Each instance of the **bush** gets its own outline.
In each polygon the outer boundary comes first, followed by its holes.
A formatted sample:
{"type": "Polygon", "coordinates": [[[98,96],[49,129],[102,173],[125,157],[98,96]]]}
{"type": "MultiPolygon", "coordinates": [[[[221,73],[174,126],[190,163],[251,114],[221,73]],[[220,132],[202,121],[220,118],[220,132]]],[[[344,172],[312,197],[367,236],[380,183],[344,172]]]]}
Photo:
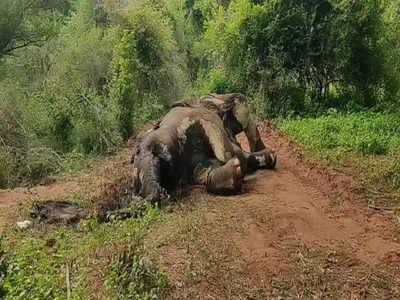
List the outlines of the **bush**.
{"type": "MultiPolygon", "coordinates": [[[[56,238],[58,243],[50,249],[42,239],[33,238],[31,231],[29,237],[20,236],[19,245],[10,252],[7,253],[7,272],[4,283],[4,287],[7,292],[5,299],[59,299],[65,296],[65,266],[71,239],[71,234],[64,226],[58,229],[56,238]],[[68,242],[59,243],[64,240],[68,240],[68,242]]],[[[18,232],[13,233],[18,235],[18,232]]]]}
{"type": "Polygon", "coordinates": [[[110,89],[111,98],[119,105],[120,112],[119,119],[122,134],[125,139],[129,137],[135,128],[147,121],[159,117],[160,113],[174,100],[183,95],[185,82],[178,56],[176,43],[173,37],[171,26],[163,17],[162,13],[145,2],[127,11],[125,17],[126,28],[120,41],[115,48],[113,62],[113,78],[110,89]]]}
{"type": "Polygon", "coordinates": [[[43,89],[32,97],[28,111],[31,120],[34,125],[35,132],[45,144],[60,153],[66,153],[72,151],[77,151],[87,154],[112,153],[122,143],[117,120],[119,109],[115,103],[107,99],[107,84],[110,80],[110,74],[109,70],[112,58],[113,48],[120,36],[119,30],[114,28],[106,29],[96,26],[96,17],[93,13],[95,6],[94,1],[77,1],[78,9],[62,29],[58,38],[53,44],[58,51],[53,51],[51,56],[52,64],[43,89]]]}
{"type": "Polygon", "coordinates": [[[93,89],[82,87],[78,84],[73,93],[62,89],[59,93],[59,87],[50,87],[41,95],[31,100],[27,113],[33,125],[35,132],[45,145],[61,153],[66,153],[72,151],[76,151],[88,154],[111,153],[117,149],[121,144],[122,140],[119,131],[118,117],[119,109],[114,103],[93,89]]]}
{"type": "Polygon", "coordinates": [[[17,162],[15,161],[16,157],[9,151],[7,147],[1,146],[0,147],[0,188],[5,188],[14,186],[15,183],[19,182],[19,179],[18,174],[14,174],[17,169],[17,162]]]}
{"type": "Polygon", "coordinates": [[[114,152],[120,146],[123,140],[129,138],[134,130],[146,122],[159,118],[172,101],[182,96],[189,85],[185,75],[184,59],[179,56],[174,34],[165,10],[166,4],[147,0],[141,0],[120,10],[106,2],[104,6],[93,0],[77,0],[69,18],[62,19],[57,23],[59,32],[53,39],[43,43],[43,46],[23,49],[20,56],[3,59],[1,66],[2,75],[0,98],[0,118],[5,121],[5,126],[0,129],[1,136],[0,147],[0,187],[6,187],[39,182],[42,177],[62,170],[64,165],[64,157],[73,157],[67,153],[97,154],[114,152]],[[112,20],[119,25],[110,24],[112,20]]]}
{"type": "Polygon", "coordinates": [[[117,149],[122,141],[117,120],[118,111],[115,105],[93,90],[75,90],[74,94],[66,95],[64,90],[58,94],[58,89],[48,87],[44,92],[31,99],[25,107],[13,103],[11,97],[4,93],[0,106],[0,117],[3,121],[0,131],[0,188],[14,187],[18,185],[26,185],[37,184],[45,177],[63,170],[66,158],[70,159],[69,151],[87,154],[111,153],[117,149]]]}
{"type": "Polygon", "coordinates": [[[384,48],[380,42],[380,33],[382,29],[382,5],[374,0],[369,0],[361,3],[351,0],[334,1],[304,0],[295,2],[288,0],[256,2],[248,0],[231,1],[227,10],[223,6],[213,7],[212,16],[206,24],[206,31],[198,49],[198,55],[208,60],[208,64],[200,73],[197,86],[202,90],[250,93],[255,90],[259,96],[262,91],[264,98],[269,100],[269,116],[286,116],[305,112],[305,101],[310,101],[309,110],[315,112],[325,111],[332,107],[349,111],[360,111],[356,106],[364,108],[373,106],[382,99],[393,94],[396,86],[388,67],[384,68],[386,58],[384,48]],[[344,97],[349,91],[353,91],[353,95],[357,95],[357,101],[353,101],[354,97],[344,97]],[[332,97],[332,93],[336,93],[337,97],[332,97]]]}
{"type": "Polygon", "coordinates": [[[4,90],[0,97],[0,118],[2,121],[2,126],[0,126],[0,188],[13,187],[22,183],[36,182],[42,178],[58,169],[59,163],[59,157],[55,152],[41,144],[38,139],[32,131],[31,125],[26,117],[24,108],[10,100],[6,90],[4,90]]]}

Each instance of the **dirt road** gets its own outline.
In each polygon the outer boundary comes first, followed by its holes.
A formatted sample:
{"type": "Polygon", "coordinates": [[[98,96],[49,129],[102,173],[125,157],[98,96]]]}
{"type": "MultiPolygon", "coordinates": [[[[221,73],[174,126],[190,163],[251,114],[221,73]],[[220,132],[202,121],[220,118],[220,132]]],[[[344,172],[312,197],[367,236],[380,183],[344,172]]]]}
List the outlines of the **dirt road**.
{"type": "Polygon", "coordinates": [[[160,226],[149,235],[147,246],[166,268],[175,288],[173,299],[243,299],[288,298],[387,299],[400,299],[400,217],[392,213],[387,214],[379,213],[368,208],[353,179],[337,171],[325,168],[303,157],[294,143],[280,133],[273,131],[264,123],[260,127],[264,142],[278,152],[279,162],[276,171],[261,171],[257,177],[246,184],[244,194],[232,197],[215,197],[204,194],[199,187],[191,192],[191,201],[172,211],[168,222],[160,226]]]}
{"type": "MultiPolygon", "coordinates": [[[[164,267],[174,288],[170,298],[177,299],[400,299],[400,215],[389,211],[377,211],[369,208],[356,181],[337,170],[323,167],[303,156],[294,143],[279,132],[272,130],[263,122],[259,127],[264,142],[277,152],[279,160],[276,171],[262,171],[245,183],[243,194],[230,197],[218,197],[206,194],[202,187],[194,187],[183,200],[165,209],[165,221],[153,227],[146,238],[144,253],[164,267]]],[[[13,191],[0,191],[0,224],[8,219],[15,221],[15,209],[7,209],[21,202],[24,194],[13,191]]],[[[124,168],[129,172],[131,149],[127,148],[124,154],[103,163],[107,176],[115,172],[120,173],[124,168]]],[[[34,189],[29,192],[48,197],[61,193],[66,194],[78,188],[76,183],[60,183],[34,189]]],[[[239,140],[245,144],[245,140],[242,135],[239,140]]],[[[103,282],[98,282],[100,287],[104,286],[103,282]]]]}

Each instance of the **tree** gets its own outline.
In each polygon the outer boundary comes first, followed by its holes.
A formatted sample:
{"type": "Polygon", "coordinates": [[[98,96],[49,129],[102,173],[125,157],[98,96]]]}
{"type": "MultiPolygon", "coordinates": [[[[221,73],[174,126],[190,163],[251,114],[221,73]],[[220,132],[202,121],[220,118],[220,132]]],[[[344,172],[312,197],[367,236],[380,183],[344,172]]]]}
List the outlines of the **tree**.
{"type": "MultiPolygon", "coordinates": [[[[280,102],[290,98],[286,92],[290,92],[299,101],[304,101],[304,95],[310,95],[313,103],[326,107],[330,106],[329,97],[333,87],[340,92],[359,96],[360,105],[370,107],[375,106],[384,78],[384,55],[382,47],[379,43],[382,26],[382,6],[380,0],[367,0],[363,1],[353,0],[283,0],[265,1],[261,4],[256,4],[250,0],[238,0],[230,3],[228,10],[220,6],[211,20],[207,22],[202,51],[209,59],[211,68],[224,71],[217,78],[225,78],[224,82],[220,81],[218,85],[210,85],[247,93],[253,90],[263,90],[270,100],[280,102]]],[[[272,103],[276,108],[279,103],[272,103]]],[[[210,75],[209,80],[216,78],[210,75]]],[[[214,74],[212,69],[208,74],[214,74]]]]}
{"type": "Polygon", "coordinates": [[[70,1],[66,0],[2,0],[0,3],[0,58],[6,55],[12,55],[15,50],[34,45],[39,45],[55,34],[55,29],[57,22],[59,16],[68,12],[71,7],[70,1]]]}

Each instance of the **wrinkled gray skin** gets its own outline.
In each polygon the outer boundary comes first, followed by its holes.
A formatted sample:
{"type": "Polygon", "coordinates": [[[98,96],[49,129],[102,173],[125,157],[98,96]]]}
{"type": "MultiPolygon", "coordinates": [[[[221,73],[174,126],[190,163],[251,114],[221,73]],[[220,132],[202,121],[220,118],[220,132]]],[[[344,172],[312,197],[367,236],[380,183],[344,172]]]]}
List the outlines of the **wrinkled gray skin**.
{"type": "Polygon", "coordinates": [[[239,193],[241,189],[241,183],[244,176],[248,171],[252,172],[262,167],[275,168],[276,156],[265,147],[260,138],[257,128],[247,115],[246,98],[240,94],[229,94],[227,95],[209,95],[200,99],[193,99],[188,102],[177,102],[167,115],[154,129],[140,135],[137,142],[133,163],[134,193],[152,203],[157,203],[161,196],[181,185],[193,183],[206,185],[207,191],[220,194],[239,193]],[[247,153],[242,150],[235,139],[235,135],[243,131],[246,133],[252,151],[259,151],[255,153],[247,153]],[[245,113],[241,115],[243,110],[237,108],[243,104],[245,113]]]}

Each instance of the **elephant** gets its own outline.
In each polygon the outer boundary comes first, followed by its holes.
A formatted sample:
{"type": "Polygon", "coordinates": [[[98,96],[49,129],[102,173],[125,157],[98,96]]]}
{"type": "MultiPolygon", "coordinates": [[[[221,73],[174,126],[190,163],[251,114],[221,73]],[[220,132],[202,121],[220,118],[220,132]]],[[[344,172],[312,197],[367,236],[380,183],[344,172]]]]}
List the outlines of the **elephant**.
{"type": "Polygon", "coordinates": [[[176,102],[163,119],[152,129],[138,136],[133,159],[133,180],[134,194],[154,204],[159,203],[161,197],[178,186],[189,184],[200,184],[206,187],[207,192],[218,194],[235,194],[240,193],[244,176],[261,168],[275,168],[277,158],[275,154],[263,144],[255,123],[250,117],[246,96],[238,93],[221,95],[212,94],[199,98],[176,102]],[[243,130],[249,140],[250,152],[244,151],[234,137],[243,130]]]}
{"type": "MultiPolygon", "coordinates": [[[[194,97],[188,101],[181,101],[174,103],[173,107],[181,106],[185,107],[186,106],[192,107],[201,106],[211,110],[218,114],[223,121],[225,129],[226,129],[232,142],[237,143],[234,137],[238,134],[244,131],[248,139],[250,148],[250,152],[257,152],[266,149],[266,147],[261,140],[257,127],[255,122],[251,119],[249,109],[247,104],[248,100],[243,94],[237,93],[232,94],[224,94],[220,95],[216,94],[211,94],[198,98],[194,97]]],[[[272,152],[270,148],[268,152],[272,152]]]]}

